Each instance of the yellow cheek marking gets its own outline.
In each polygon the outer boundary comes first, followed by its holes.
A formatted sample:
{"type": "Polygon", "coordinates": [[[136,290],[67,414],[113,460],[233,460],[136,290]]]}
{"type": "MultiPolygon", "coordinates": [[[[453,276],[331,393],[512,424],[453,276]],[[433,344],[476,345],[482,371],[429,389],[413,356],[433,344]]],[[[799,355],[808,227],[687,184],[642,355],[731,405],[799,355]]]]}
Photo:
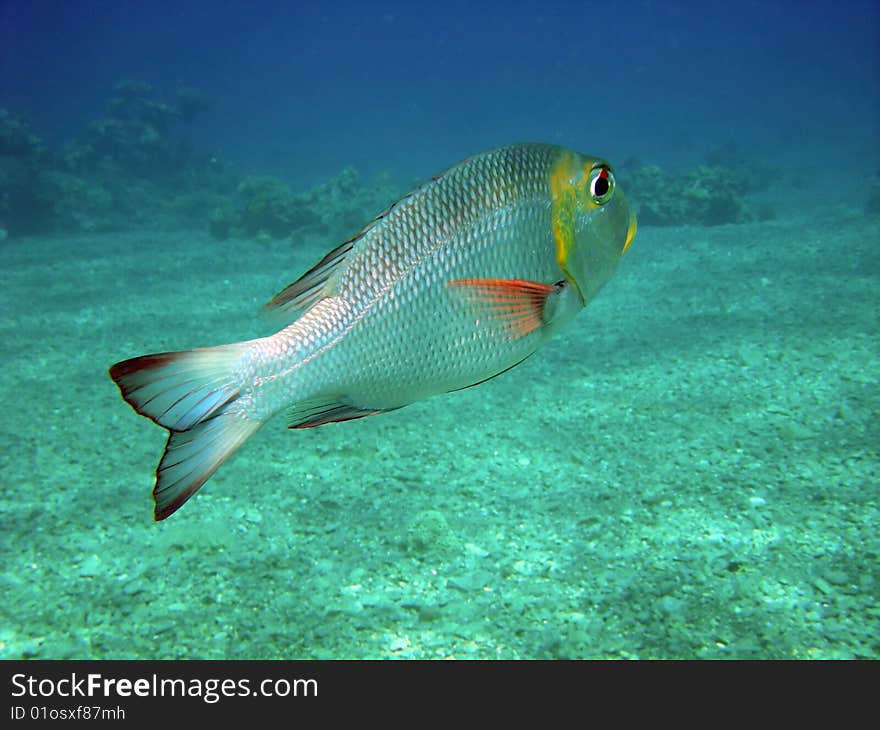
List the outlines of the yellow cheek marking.
{"type": "Polygon", "coordinates": [[[621,256],[626,253],[633,240],[637,230],[637,220],[635,215],[631,212],[630,217],[630,221],[626,236],[625,243],[621,251],[621,256]]]}
{"type": "Polygon", "coordinates": [[[552,166],[550,174],[550,185],[552,200],[552,228],[556,249],[557,262],[566,279],[574,288],[583,303],[586,299],[578,283],[571,274],[568,267],[568,257],[574,245],[575,218],[579,207],[586,202],[588,210],[594,210],[599,207],[583,194],[583,188],[593,167],[592,163],[579,163],[575,155],[567,151],[562,151],[552,166]],[[578,195],[581,192],[579,203],[578,195]]]}
{"type": "Polygon", "coordinates": [[[571,153],[567,151],[562,151],[551,168],[550,177],[550,187],[552,202],[551,216],[553,236],[556,248],[556,256],[558,264],[568,280],[572,280],[567,267],[567,259],[574,242],[574,220],[576,204],[576,191],[574,183],[578,170],[576,161],[571,153]]]}

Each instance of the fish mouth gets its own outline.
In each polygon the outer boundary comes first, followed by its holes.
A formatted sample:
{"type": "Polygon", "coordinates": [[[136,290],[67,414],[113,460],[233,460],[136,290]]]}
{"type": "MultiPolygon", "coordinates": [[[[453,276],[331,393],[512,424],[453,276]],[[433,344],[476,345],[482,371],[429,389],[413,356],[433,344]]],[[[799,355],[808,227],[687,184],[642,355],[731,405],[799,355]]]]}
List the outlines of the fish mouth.
{"type": "Polygon", "coordinates": [[[631,213],[630,216],[630,220],[624,244],[621,251],[621,256],[625,254],[630,246],[633,240],[637,230],[637,223],[636,216],[631,213]]]}

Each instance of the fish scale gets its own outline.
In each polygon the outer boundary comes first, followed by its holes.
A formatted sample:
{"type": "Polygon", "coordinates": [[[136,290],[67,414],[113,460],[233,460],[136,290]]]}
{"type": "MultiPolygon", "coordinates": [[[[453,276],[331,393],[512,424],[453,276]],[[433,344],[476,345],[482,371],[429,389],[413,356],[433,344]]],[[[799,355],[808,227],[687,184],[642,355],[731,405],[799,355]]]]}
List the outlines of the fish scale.
{"type": "MultiPolygon", "coordinates": [[[[542,331],[518,340],[498,342],[492,331],[473,327],[474,317],[448,296],[444,282],[488,273],[492,276],[544,280],[555,276],[549,220],[551,213],[547,174],[555,148],[538,146],[522,150],[503,149],[453,169],[406,198],[362,233],[333,284],[337,307],[336,324],[310,345],[313,352],[326,347],[315,368],[309,360],[310,370],[253,396],[255,412],[262,418],[294,400],[336,395],[369,410],[388,410],[425,397],[425,389],[453,390],[484,378],[487,366],[505,370],[537,347],[533,341],[548,336],[542,331]],[[327,343],[344,337],[337,347],[326,348],[327,343]],[[524,239],[534,245],[518,246],[524,239]]],[[[259,366],[271,370],[285,367],[284,356],[279,357],[278,341],[268,338],[256,346],[265,349],[259,366]]],[[[284,330],[284,339],[303,352],[302,330],[312,330],[310,322],[284,330]]]]}
{"type": "Polygon", "coordinates": [[[238,446],[275,414],[287,409],[290,427],[312,427],[393,410],[429,396],[474,385],[508,369],[525,359],[590,301],[609,278],[635,233],[635,220],[606,163],[556,146],[528,143],[501,148],[468,158],[404,197],[268,302],[267,309],[287,319],[288,325],[274,335],[237,344],[132,358],[110,368],[124,398],[138,411],[170,430],[166,451],[156,472],[156,519],[163,519],[185,502],[238,446]]]}

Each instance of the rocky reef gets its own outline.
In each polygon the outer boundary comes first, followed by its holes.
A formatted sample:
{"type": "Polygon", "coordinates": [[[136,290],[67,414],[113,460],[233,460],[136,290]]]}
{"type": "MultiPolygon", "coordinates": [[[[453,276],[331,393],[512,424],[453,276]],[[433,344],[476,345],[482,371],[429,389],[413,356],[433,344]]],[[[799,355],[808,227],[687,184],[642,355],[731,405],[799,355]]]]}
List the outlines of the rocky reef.
{"type": "Polygon", "coordinates": [[[241,236],[279,239],[309,229],[340,236],[355,234],[369,218],[388,206],[399,193],[384,174],[366,184],[356,170],[349,166],[325,183],[305,191],[294,192],[283,181],[269,176],[242,177],[232,165],[195,147],[186,139],[185,127],[213,108],[214,100],[195,88],[182,87],[171,102],[161,99],[149,84],[128,80],[117,84],[103,117],[92,122],[64,149],[51,151],[22,118],[0,108],[0,241],[8,236],[65,232],[113,231],[135,227],[208,229],[217,240],[241,236]]]}
{"type": "Polygon", "coordinates": [[[51,208],[51,198],[45,195],[40,180],[42,169],[49,156],[42,142],[29,128],[26,121],[4,109],[0,109],[0,227],[3,231],[3,238],[18,228],[19,218],[38,218],[51,208]]]}
{"type": "Polygon", "coordinates": [[[107,116],[89,124],[77,140],[64,151],[63,159],[68,168],[77,173],[88,173],[97,169],[164,184],[173,184],[178,187],[184,178],[199,170],[209,170],[216,160],[209,155],[197,152],[177,131],[180,126],[192,122],[202,113],[210,110],[214,104],[208,97],[191,88],[178,89],[176,102],[170,103],[158,99],[150,84],[134,81],[124,81],[117,84],[108,106],[107,116]]]}
{"type": "MultiPolygon", "coordinates": [[[[367,182],[350,166],[325,183],[304,191],[294,191],[281,179],[263,176],[243,177],[233,166],[215,155],[196,148],[187,137],[187,126],[214,108],[214,100],[197,89],[182,86],[171,100],[162,99],[149,84],[128,80],[116,84],[103,117],[88,124],[72,142],[60,150],[50,150],[21,117],[0,108],[0,238],[31,234],[122,230],[134,227],[208,229],[214,238],[257,237],[280,239],[309,230],[336,237],[351,236],[401,194],[386,175],[367,182]]],[[[717,225],[773,218],[773,211],[752,194],[765,189],[774,175],[749,160],[734,143],[726,143],[708,151],[697,169],[676,171],[631,159],[618,168],[642,225],[717,225]]],[[[880,183],[876,178],[869,188],[866,213],[880,212],[880,183]]]]}
{"type": "Polygon", "coordinates": [[[239,179],[232,167],[213,156],[193,149],[179,130],[212,106],[211,98],[192,88],[179,89],[174,103],[159,100],[150,86],[133,80],[117,83],[105,116],[89,124],[70,144],[60,150],[50,150],[28,125],[24,119],[0,108],[0,228],[9,236],[61,232],[100,231],[160,224],[164,219],[179,221],[182,213],[195,213],[202,223],[220,196],[234,190],[239,179]]]}
{"type": "Polygon", "coordinates": [[[672,173],[656,165],[640,165],[626,174],[629,195],[636,205],[640,224],[666,226],[693,224],[709,226],[750,221],[753,217],[742,195],[735,175],[726,168],[703,166],[688,172],[672,173]]]}
{"type": "Polygon", "coordinates": [[[640,224],[661,226],[694,225],[712,226],[773,218],[774,213],[771,207],[750,196],[766,190],[772,177],[772,171],[754,161],[747,159],[736,144],[729,142],[710,149],[704,156],[703,164],[691,170],[673,170],[631,159],[621,165],[621,175],[625,178],[627,194],[637,208],[640,224]]]}
{"type": "Polygon", "coordinates": [[[294,193],[280,180],[270,177],[248,177],[239,184],[236,196],[225,200],[210,213],[209,230],[214,237],[221,240],[236,236],[265,236],[276,239],[283,238],[304,230],[312,230],[344,236],[354,234],[373,216],[389,205],[398,194],[387,175],[381,175],[370,184],[365,184],[360,175],[353,167],[347,167],[326,183],[303,192],[294,193]]]}

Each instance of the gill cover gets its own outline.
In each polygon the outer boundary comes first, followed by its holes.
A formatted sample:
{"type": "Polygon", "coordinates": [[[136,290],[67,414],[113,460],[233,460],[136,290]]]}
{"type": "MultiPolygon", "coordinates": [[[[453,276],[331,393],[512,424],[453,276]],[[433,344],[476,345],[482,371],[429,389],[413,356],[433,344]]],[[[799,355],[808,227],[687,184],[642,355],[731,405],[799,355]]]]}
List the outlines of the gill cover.
{"type": "Polygon", "coordinates": [[[631,243],[636,231],[635,217],[617,183],[611,166],[603,160],[584,156],[562,149],[551,171],[550,178],[552,227],[558,265],[566,278],[574,287],[584,305],[591,301],[614,271],[621,257],[631,243]]]}

